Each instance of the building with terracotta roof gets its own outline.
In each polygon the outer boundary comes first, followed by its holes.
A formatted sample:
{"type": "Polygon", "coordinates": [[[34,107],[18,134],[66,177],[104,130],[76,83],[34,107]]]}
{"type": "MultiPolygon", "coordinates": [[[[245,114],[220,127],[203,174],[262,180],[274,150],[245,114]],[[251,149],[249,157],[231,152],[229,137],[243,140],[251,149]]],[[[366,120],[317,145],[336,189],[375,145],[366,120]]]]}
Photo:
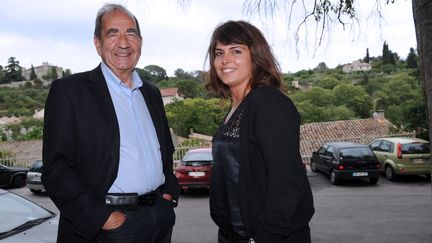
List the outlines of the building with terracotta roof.
{"type": "Polygon", "coordinates": [[[172,103],[179,100],[183,100],[183,97],[180,96],[178,92],[178,88],[165,88],[167,89],[162,89],[160,90],[162,97],[164,105],[171,103],[172,103]]]}

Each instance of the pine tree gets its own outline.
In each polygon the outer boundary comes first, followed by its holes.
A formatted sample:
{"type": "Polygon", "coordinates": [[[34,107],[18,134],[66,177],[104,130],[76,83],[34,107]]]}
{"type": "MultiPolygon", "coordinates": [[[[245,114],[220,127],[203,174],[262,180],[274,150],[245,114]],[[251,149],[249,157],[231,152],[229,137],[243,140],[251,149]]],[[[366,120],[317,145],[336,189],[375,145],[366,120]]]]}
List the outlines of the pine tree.
{"type": "Polygon", "coordinates": [[[366,55],[363,61],[366,63],[369,63],[370,61],[369,50],[367,47],[366,51],[366,55]]]}
{"type": "Polygon", "coordinates": [[[22,68],[19,64],[19,60],[18,62],[15,57],[10,57],[8,60],[8,64],[5,68],[5,75],[4,79],[7,81],[21,81],[24,79],[22,75],[22,68]]]}
{"type": "Polygon", "coordinates": [[[34,80],[38,78],[35,72],[34,66],[32,64],[31,67],[30,80],[34,80]]]}

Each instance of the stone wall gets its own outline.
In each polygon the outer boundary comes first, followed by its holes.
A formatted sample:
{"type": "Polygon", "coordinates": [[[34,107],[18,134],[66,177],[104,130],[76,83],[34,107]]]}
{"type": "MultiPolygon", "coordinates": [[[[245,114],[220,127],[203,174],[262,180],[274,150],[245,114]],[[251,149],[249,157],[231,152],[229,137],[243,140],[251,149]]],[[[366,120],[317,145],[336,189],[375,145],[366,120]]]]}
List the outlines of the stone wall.
{"type": "Polygon", "coordinates": [[[0,142],[0,150],[3,151],[7,151],[12,153],[16,155],[16,160],[19,161],[19,165],[26,166],[26,165],[30,165],[31,162],[37,159],[41,159],[42,157],[42,140],[33,140],[29,141],[24,141],[4,142],[0,142]]]}

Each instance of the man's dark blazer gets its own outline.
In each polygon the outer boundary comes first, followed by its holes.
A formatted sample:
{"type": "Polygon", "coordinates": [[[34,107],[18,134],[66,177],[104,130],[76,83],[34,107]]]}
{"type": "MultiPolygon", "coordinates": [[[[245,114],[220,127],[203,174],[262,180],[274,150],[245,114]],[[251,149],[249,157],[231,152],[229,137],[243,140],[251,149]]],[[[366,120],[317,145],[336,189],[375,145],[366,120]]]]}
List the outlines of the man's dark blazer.
{"type": "MultiPolygon", "coordinates": [[[[76,74],[53,82],[51,86],[45,107],[45,114],[43,144],[43,158],[44,164],[42,178],[43,183],[50,197],[60,211],[60,218],[58,236],[58,242],[68,243],[92,242],[96,235],[108,218],[112,210],[105,205],[105,196],[116,178],[119,164],[120,135],[116,114],[107,85],[100,66],[91,71],[76,74]]],[[[160,92],[156,87],[144,81],[141,91],[148,107],[159,141],[165,178],[165,183],[162,187],[162,193],[171,194],[176,200],[178,197],[178,183],[172,171],[172,155],[174,150],[160,92]]]]}

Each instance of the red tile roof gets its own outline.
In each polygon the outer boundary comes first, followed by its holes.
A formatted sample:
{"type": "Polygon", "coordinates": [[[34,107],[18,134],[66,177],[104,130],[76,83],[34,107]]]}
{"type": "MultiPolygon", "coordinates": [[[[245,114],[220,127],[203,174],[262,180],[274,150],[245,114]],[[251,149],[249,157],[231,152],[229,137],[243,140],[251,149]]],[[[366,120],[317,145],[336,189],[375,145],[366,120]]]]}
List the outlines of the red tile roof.
{"type": "Polygon", "coordinates": [[[177,96],[178,94],[178,88],[165,88],[167,89],[162,89],[160,90],[162,97],[173,96],[177,96]]]}

